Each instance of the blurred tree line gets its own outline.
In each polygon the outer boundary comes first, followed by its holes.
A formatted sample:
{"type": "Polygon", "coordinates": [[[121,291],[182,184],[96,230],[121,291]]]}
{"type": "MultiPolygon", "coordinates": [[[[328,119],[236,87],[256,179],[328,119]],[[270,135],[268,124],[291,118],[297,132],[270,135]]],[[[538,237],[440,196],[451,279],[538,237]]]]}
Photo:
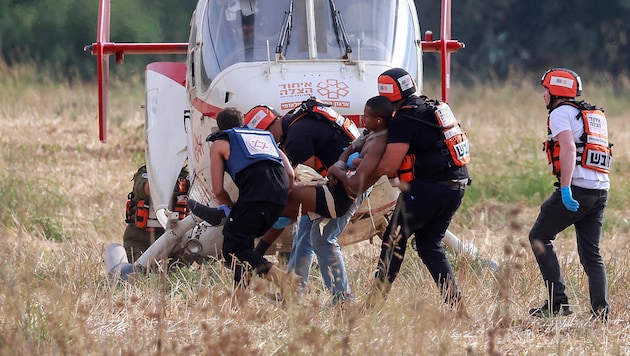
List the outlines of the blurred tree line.
{"type": "MultiPolygon", "coordinates": [[[[452,57],[453,71],[459,74],[467,74],[473,79],[488,77],[504,78],[513,72],[542,74],[549,67],[569,67],[581,73],[607,73],[614,76],[628,72],[630,61],[630,0],[574,0],[570,1],[552,0],[468,0],[464,1],[452,0],[452,37],[466,44],[465,48],[459,51],[452,57]]],[[[431,29],[435,37],[439,37],[440,13],[441,1],[415,0],[423,31],[431,29]]],[[[435,56],[427,55],[424,60],[429,63],[435,60],[435,56]]]]}
{"type": "MultiPolygon", "coordinates": [[[[452,6],[452,37],[465,43],[466,47],[453,56],[453,71],[468,76],[473,80],[488,78],[504,78],[512,72],[539,73],[548,67],[559,66],[571,67],[579,72],[605,72],[615,76],[626,72],[630,59],[630,0],[575,0],[571,1],[549,0],[454,0],[452,6]]],[[[95,58],[83,50],[84,46],[95,41],[98,9],[98,0],[0,0],[0,58],[10,64],[22,61],[32,61],[67,78],[93,78],[95,74],[95,58]]],[[[187,42],[190,18],[196,4],[193,0],[128,1],[124,0],[111,0],[111,41],[116,42],[187,42]]],[[[430,28],[438,39],[441,0],[424,1],[416,0],[422,31],[430,28]]],[[[126,56],[126,67],[142,66],[149,61],[158,60],[159,56],[126,56]]],[[[437,66],[437,56],[430,54],[424,57],[428,66],[437,66]]]]}
{"type": "MultiPolygon", "coordinates": [[[[41,68],[69,79],[83,78],[90,79],[96,76],[95,57],[82,49],[96,40],[99,0],[0,0],[0,59],[10,64],[23,61],[34,61],[41,68]]],[[[188,42],[191,15],[195,8],[197,0],[161,0],[157,1],[143,0],[111,0],[111,28],[110,41],[115,42],[188,42]]],[[[112,70],[118,67],[136,68],[143,67],[148,62],[173,56],[125,56],[125,66],[111,65],[112,70]]]]}

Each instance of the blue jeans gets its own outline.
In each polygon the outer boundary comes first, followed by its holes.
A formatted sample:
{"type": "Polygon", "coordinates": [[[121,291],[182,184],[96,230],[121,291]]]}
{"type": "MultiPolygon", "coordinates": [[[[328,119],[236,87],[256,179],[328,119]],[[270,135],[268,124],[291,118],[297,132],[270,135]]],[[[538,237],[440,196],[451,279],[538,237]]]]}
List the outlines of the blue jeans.
{"type": "Polygon", "coordinates": [[[333,293],[333,302],[335,303],[350,294],[350,290],[343,257],[337,240],[358,208],[371,191],[371,187],[356,199],[349,209],[343,216],[331,220],[320,230],[319,224],[324,218],[320,218],[312,221],[307,215],[303,215],[293,227],[293,241],[292,248],[288,263],[288,270],[293,271],[302,278],[302,288],[306,287],[314,255],[317,255],[318,262],[324,284],[333,293]]]}

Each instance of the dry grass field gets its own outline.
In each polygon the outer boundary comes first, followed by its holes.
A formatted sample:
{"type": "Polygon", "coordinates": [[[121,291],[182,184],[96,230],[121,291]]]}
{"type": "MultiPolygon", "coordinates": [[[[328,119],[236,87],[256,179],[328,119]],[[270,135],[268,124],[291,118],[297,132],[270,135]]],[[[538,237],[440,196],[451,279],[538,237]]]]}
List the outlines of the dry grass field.
{"type": "Polygon", "coordinates": [[[630,257],[628,251],[630,184],[630,131],[625,132],[630,114],[630,81],[626,78],[606,78],[596,81],[584,76],[584,98],[607,109],[611,141],[615,143],[611,192],[601,249],[607,266],[611,312],[609,324],[590,322],[587,281],[577,256],[573,229],[560,234],[556,243],[574,311],[572,316],[544,320],[528,317],[527,310],[544,302],[544,286],[526,237],[540,204],[552,191],[553,177],[547,173],[541,143],[545,138],[545,112],[537,76],[491,84],[453,88],[452,108],[471,137],[473,159],[469,167],[474,181],[450,229],[463,240],[475,243],[483,257],[495,259],[501,267],[493,272],[475,261],[450,253],[459,285],[465,296],[471,319],[464,320],[442,307],[436,286],[413,250],[409,248],[403,268],[386,302],[376,308],[364,308],[380,245],[366,241],[343,249],[356,303],[345,308],[333,307],[314,267],[309,289],[300,302],[277,307],[262,296],[263,280],[253,287],[246,303],[236,303],[230,296],[231,274],[216,261],[162,275],[152,275],[133,285],[111,283],[105,275],[102,253],[107,244],[121,241],[125,200],[134,171],[143,159],[142,77],[111,83],[111,118],[108,144],[98,142],[96,85],[90,84],[63,84],[40,77],[35,67],[7,68],[0,63],[0,282],[0,355],[190,355],[619,355],[630,354],[630,257]]]}

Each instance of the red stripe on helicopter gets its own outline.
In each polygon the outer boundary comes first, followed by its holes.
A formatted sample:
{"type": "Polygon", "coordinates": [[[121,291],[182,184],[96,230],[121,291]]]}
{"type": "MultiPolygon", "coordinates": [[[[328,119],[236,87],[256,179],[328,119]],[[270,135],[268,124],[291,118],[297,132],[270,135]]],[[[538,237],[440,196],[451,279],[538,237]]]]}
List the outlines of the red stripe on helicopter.
{"type": "Polygon", "coordinates": [[[176,82],[185,87],[186,85],[186,64],[177,62],[154,62],[147,65],[147,71],[153,71],[161,74],[176,82]]]}
{"type": "Polygon", "coordinates": [[[222,110],[222,108],[212,105],[204,101],[197,97],[196,97],[192,100],[191,105],[204,116],[209,118],[216,119],[217,114],[222,110]]]}

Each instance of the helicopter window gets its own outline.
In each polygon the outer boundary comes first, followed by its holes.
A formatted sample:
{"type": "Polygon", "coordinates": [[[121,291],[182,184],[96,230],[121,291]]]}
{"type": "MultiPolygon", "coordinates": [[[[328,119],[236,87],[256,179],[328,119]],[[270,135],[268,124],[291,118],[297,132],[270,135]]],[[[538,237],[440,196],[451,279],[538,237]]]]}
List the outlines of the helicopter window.
{"type": "Polygon", "coordinates": [[[293,18],[293,0],[289,5],[289,10],[285,12],[284,18],[277,44],[275,53],[281,56],[286,53],[286,47],[290,40],[291,31],[293,18]]]}
{"type": "Polygon", "coordinates": [[[349,41],[348,34],[346,30],[341,11],[337,10],[334,0],[328,0],[329,5],[331,14],[331,21],[337,44],[341,47],[344,54],[342,58],[349,58],[349,56],[352,52],[352,47],[349,41]]]}
{"type": "Polygon", "coordinates": [[[340,59],[346,57],[351,50],[353,59],[392,62],[413,70],[414,62],[413,54],[407,54],[411,46],[415,46],[415,35],[410,13],[406,6],[400,4],[403,0],[314,0],[313,14],[315,19],[313,38],[315,42],[311,49],[315,53],[309,53],[309,36],[307,32],[307,17],[306,0],[209,0],[205,9],[203,27],[200,32],[202,37],[198,41],[202,43],[200,72],[202,89],[207,88],[214,77],[231,65],[241,62],[259,62],[274,58],[277,45],[282,44],[283,60],[302,60],[311,58],[326,59],[340,59]],[[286,39],[280,42],[286,15],[292,8],[289,32],[284,32],[286,39]],[[402,24],[405,32],[395,30],[402,24]]]}
{"type": "Polygon", "coordinates": [[[214,77],[221,71],[233,64],[241,62],[266,61],[273,53],[275,44],[278,38],[283,21],[285,5],[278,6],[278,0],[209,0],[206,10],[203,34],[203,63],[207,76],[214,77]]]}
{"type": "Polygon", "coordinates": [[[201,91],[205,92],[210,85],[213,79],[221,70],[218,63],[217,54],[214,44],[217,40],[217,33],[218,29],[216,25],[218,20],[218,10],[212,6],[212,2],[209,2],[209,6],[205,9],[202,33],[202,43],[200,59],[201,59],[201,91]]]}
{"type": "Polygon", "coordinates": [[[394,25],[398,30],[395,34],[396,42],[392,45],[393,51],[392,62],[394,66],[405,68],[413,77],[418,78],[420,65],[419,58],[421,56],[421,52],[420,48],[416,46],[416,38],[413,17],[413,15],[408,8],[399,8],[396,16],[394,17],[398,23],[394,25]]]}
{"type": "Polygon", "coordinates": [[[394,45],[394,34],[396,2],[373,0],[349,1],[341,1],[337,0],[335,3],[342,16],[350,46],[353,50],[353,58],[364,60],[391,61],[392,57],[392,49],[394,45]]]}
{"type": "MultiPolygon", "coordinates": [[[[361,52],[361,59],[387,61],[391,60],[395,19],[396,2],[377,0],[314,0],[315,37],[316,58],[323,59],[338,59],[346,57],[348,52],[361,52]]],[[[292,25],[289,41],[285,45],[285,58],[289,60],[310,58],[308,51],[308,37],[306,25],[306,6],[304,1],[293,1],[292,25]]],[[[287,4],[287,13],[290,6],[287,4]]]]}
{"type": "Polygon", "coordinates": [[[196,45],[197,29],[196,22],[192,20],[192,25],[190,34],[188,47],[189,49],[188,61],[187,65],[190,69],[190,78],[186,78],[192,87],[196,86],[195,65],[195,59],[196,45]]]}

